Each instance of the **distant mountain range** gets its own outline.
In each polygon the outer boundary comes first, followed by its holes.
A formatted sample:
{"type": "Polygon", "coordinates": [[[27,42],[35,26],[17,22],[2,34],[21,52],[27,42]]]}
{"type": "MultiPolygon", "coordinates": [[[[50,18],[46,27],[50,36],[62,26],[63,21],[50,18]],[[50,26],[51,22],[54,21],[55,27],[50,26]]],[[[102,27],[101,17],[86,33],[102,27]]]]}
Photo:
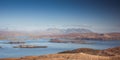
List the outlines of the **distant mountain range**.
{"type": "Polygon", "coordinates": [[[120,40],[120,33],[96,33],[88,29],[73,28],[63,29],[54,28],[50,28],[45,30],[40,30],[31,32],[19,31],[7,31],[9,30],[6,31],[0,30],[0,39],[5,39],[9,37],[11,37],[15,38],[17,36],[28,36],[35,39],[38,38],[74,38],[84,40],[120,40]]]}
{"type": "Polygon", "coordinates": [[[62,29],[52,28],[50,28],[45,31],[47,32],[51,33],[49,32],[59,34],[63,34],[76,33],[90,33],[94,32],[88,29],[75,28],[62,29]]]}
{"type": "Polygon", "coordinates": [[[33,35],[31,36],[36,35],[55,35],[64,34],[77,33],[91,33],[92,31],[87,29],[73,28],[64,29],[52,28],[48,28],[50,29],[42,30],[34,31],[30,32],[22,31],[13,31],[2,29],[0,29],[0,37],[1,37],[5,36],[3,37],[8,36],[16,36],[29,35],[33,35]]]}
{"type": "Polygon", "coordinates": [[[67,29],[66,28],[65,33],[91,33],[94,32],[88,29],[83,29],[77,28],[79,29],[75,28],[77,29],[73,28],[69,28],[71,29],[67,29]]]}

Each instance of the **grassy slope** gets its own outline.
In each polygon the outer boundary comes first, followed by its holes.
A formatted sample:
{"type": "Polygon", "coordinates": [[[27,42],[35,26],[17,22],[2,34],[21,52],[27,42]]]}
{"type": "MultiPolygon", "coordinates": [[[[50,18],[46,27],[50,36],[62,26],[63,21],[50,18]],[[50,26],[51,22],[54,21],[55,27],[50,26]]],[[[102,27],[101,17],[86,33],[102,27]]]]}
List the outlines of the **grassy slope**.
{"type": "Polygon", "coordinates": [[[0,59],[1,60],[120,60],[120,47],[114,47],[116,48],[111,48],[103,50],[97,50],[86,48],[82,48],[69,51],[65,51],[57,54],[52,54],[40,56],[29,56],[18,58],[8,58],[0,59]]]}

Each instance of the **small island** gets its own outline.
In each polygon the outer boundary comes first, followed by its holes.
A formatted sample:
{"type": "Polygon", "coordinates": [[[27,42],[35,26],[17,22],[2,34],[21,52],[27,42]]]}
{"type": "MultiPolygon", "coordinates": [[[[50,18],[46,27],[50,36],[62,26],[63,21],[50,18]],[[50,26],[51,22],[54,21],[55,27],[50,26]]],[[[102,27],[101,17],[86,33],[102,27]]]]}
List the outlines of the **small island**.
{"type": "Polygon", "coordinates": [[[24,44],[26,42],[6,42],[8,43],[4,43],[7,44],[24,44]]]}
{"type": "Polygon", "coordinates": [[[47,46],[41,46],[29,45],[18,45],[20,46],[15,46],[12,48],[47,48],[47,46]]]}
{"type": "Polygon", "coordinates": [[[69,40],[64,40],[60,39],[62,40],[58,39],[52,39],[48,42],[59,43],[70,43],[83,44],[94,44],[92,42],[88,42],[84,40],[74,40],[76,39],[72,40],[68,39],[69,40]]]}

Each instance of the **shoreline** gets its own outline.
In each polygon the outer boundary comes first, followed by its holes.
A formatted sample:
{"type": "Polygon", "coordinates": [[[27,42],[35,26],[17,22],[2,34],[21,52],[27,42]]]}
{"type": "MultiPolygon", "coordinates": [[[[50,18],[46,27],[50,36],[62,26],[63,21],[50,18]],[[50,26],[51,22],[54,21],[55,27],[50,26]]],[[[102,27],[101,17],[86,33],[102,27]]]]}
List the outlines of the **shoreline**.
{"type": "Polygon", "coordinates": [[[68,59],[75,60],[81,60],[79,59],[88,60],[89,59],[94,60],[98,59],[99,60],[119,60],[120,58],[120,51],[119,53],[120,49],[120,45],[119,47],[110,48],[102,50],[98,50],[87,48],[81,48],[68,51],[58,52],[60,53],[55,54],[51,54],[36,56],[27,56],[15,58],[0,58],[0,60],[70,60],[68,59]]]}

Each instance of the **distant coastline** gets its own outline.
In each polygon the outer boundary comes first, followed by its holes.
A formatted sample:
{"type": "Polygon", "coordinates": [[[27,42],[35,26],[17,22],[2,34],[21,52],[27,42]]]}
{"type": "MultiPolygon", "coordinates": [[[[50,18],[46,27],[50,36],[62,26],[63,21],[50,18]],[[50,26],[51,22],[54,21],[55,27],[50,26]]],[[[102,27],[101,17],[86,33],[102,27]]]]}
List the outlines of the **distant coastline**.
{"type": "Polygon", "coordinates": [[[9,31],[7,32],[1,32],[0,35],[0,40],[28,40],[33,39],[37,40],[35,39],[48,38],[52,38],[52,39],[56,38],[60,39],[58,38],[72,39],[87,40],[120,40],[120,33],[93,33],[95,32],[87,33],[77,33],[79,32],[75,33],[61,33],[63,34],[54,33],[48,34],[50,33],[41,34],[41,32],[36,33],[32,33],[28,32],[30,33],[20,32],[15,32],[11,31],[13,32],[9,31]]]}

